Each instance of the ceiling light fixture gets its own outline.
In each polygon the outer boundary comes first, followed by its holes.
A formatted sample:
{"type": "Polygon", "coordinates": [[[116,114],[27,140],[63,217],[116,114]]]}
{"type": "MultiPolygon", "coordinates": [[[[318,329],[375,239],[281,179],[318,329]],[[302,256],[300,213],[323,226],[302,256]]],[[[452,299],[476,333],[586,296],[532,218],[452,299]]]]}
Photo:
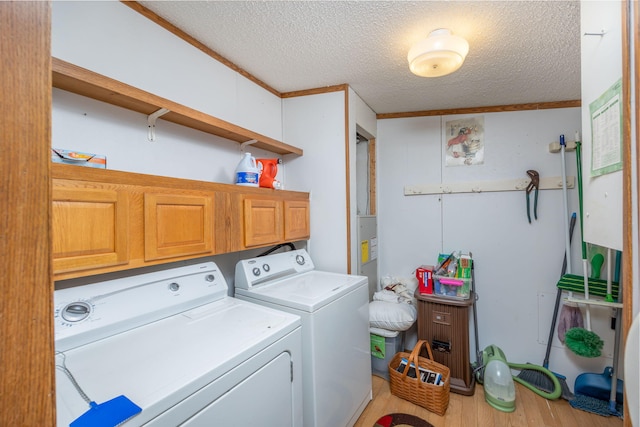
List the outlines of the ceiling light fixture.
{"type": "Polygon", "coordinates": [[[447,75],[459,69],[465,59],[469,49],[468,42],[463,38],[452,34],[450,30],[446,29],[436,29],[430,33],[428,37],[414,44],[409,51],[407,56],[411,72],[419,76],[426,77],[437,77],[447,75]]]}

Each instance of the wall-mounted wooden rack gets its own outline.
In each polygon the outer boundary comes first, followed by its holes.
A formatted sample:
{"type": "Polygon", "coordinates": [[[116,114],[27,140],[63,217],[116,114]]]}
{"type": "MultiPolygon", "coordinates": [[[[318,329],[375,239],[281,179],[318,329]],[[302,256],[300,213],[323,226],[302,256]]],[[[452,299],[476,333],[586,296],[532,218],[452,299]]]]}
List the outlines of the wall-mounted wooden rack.
{"type": "MultiPolygon", "coordinates": [[[[527,178],[518,179],[495,181],[455,182],[450,183],[432,184],[412,185],[404,187],[404,196],[438,194],[469,193],[477,193],[503,191],[524,191],[531,181],[527,178]]],[[[562,189],[562,177],[540,177],[538,190],[547,190],[562,189]]],[[[569,175],[566,180],[567,184],[567,188],[574,188],[575,177],[569,175]]]]}
{"type": "Polygon", "coordinates": [[[54,57],[52,61],[52,78],[54,87],[138,112],[149,116],[164,108],[169,111],[162,115],[161,119],[241,143],[254,140],[253,146],[279,154],[290,154],[303,155],[303,150],[233,124],[150,93],[59,59],[54,57]]]}

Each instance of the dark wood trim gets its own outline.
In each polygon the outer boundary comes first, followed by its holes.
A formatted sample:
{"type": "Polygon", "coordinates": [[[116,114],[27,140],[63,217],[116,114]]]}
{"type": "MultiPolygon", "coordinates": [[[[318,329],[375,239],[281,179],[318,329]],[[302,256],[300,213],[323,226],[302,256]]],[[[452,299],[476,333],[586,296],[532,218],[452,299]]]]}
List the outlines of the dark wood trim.
{"type": "Polygon", "coordinates": [[[349,109],[349,89],[348,85],[344,85],[344,110],[345,148],[345,180],[346,184],[345,188],[346,198],[346,244],[347,266],[347,274],[351,274],[352,270],[351,265],[351,247],[352,249],[351,240],[351,205],[350,201],[351,197],[350,161],[350,140],[349,109]]]}
{"type": "Polygon", "coordinates": [[[377,119],[383,119],[404,118],[430,116],[465,114],[476,114],[498,112],[508,112],[547,109],[581,107],[581,100],[570,100],[568,101],[547,102],[537,103],[517,104],[494,106],[478,107],[460,108],[422,111],[395,113],[384,113],[375,115],[377,119]]]}
{"type": "Polygon", "coordinates": [[[287,92],[282,93],[281,96],[283,98],[288,98],[326,93],[336,92],[341,91],[347,91],[350,85],[347,84],[340,84],[336,85],[318,88],[309,89],[297,91],[287,92]]]}
{"type": "Polygon", "coordinates": [[[369,215],[377,215],[377,174],[376,169],[377,165],[376,154],[377,153],[376,146],[376,138],[370,138],[368,144],[368,149],[369,165],[368,169],[369,173],[369,215]]]}
{"type": "Polygon", "coordinates": [[[127,1],[121,0],[122,3],[139,13],[147,18],[200,50],[231,69],[237,72],[243,76],[276,96],[281,97],[281,93],[245,70],[219,54],[176,26],[140,4],[136,1],[127,1]]]}
{"type": "MultiPolygon", "coordinates": [[[[625,0],[621,2],[622,54],[623,139],[622,143],[623,169],[623,246],[622,257],[623,299],[624,305],[622,311],[622,346],[624,350],[627,336],[637,307],[634,311],[633,268],[639,255],[633,252],[634,242],[638,241],[639,235],[633,235],[633,224],[639,221],[639,212],[633,210],[633,197],[637,200],[640,195],[637,187],[640,177],[640,171],[637,157],[632,158],[632,145],[635,145],[636,154],[640,148],[638,141],[638,131],[640,127],[638,123],[639,91],[637,84],[638,66],[639,62],[638,55],[638,20],[640,15],[637,2],[625,0]],[[630,71],[631,60],[635,60],[636,85],[635,90],[635,105],[632,105],[631,88],[631,82],[634,77],[630,71]],[[632,116],[635,112],[636,118],[636,139],[632,140],[632,116]],[[634,193],[632,174],[635,169],[636,188],[634,193]],[[631,51],[630,41],[633,37],[635,44],[635,52],[631,51]],[[635,21],[633,31],[629,26],[632,15],[635,21]]],[[[623,426],[631,427],[628,399],[624,399],[624,413],[623,426]]]]}
{"type": "Polygon", "coordinates": [[[0,165],[1,176],[0,207],[3,216],[0,222],[0,259],[2,296],[0,304],[0,426],[55,426],[55,390],[54,337],[52,299],[53,289],[51,262],[51,188],[50,181],[51,77],[51,2],[0,2],[0,26],[2,33],[0,41],[2,112],[0,116],[0,129],[2,129],[0,165]]]}

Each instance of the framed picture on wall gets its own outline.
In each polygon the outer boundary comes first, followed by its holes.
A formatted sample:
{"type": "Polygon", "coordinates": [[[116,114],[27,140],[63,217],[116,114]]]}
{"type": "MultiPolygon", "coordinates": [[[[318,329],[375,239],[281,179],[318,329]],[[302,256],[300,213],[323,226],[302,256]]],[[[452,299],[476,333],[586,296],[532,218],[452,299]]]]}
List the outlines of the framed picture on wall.
{"type": "Polygon", "coordinates": [[[484,163],[484,116],[477,116],[449,121],[445,122],[445,166],[453,166],[476,165],[484,163]]]}

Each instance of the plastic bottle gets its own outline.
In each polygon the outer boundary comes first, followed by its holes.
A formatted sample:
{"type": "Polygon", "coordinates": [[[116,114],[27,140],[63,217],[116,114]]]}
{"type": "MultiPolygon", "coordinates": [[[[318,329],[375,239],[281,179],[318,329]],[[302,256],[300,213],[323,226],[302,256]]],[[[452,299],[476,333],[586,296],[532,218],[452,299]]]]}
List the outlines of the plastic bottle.
{"type": "Polygon", "coordinates": [[[259,170],[257,166],[255,158],[249,153],[244,153],[244,154],[235,171],[235,184],[239,185],[255,187],[259,187],[259,170]]]}

